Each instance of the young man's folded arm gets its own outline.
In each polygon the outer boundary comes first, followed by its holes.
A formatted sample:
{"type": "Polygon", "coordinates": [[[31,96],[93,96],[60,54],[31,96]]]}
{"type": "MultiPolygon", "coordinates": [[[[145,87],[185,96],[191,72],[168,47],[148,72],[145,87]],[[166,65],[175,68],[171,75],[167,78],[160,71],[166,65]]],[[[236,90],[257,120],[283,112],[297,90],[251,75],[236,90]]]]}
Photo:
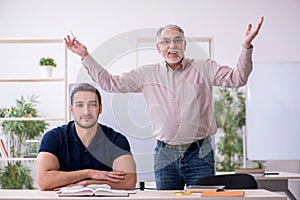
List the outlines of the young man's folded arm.
{"type": "Polygon", "coordinates": [[[88,185],[89,184],[106,184],[110,185],[112,189],[131,190],[135,189],[136,183],[136,166],[133,158],[131,154],[128,154],[120,156],[114,160],[113,165],[113,172],[115,172],[114,176],[117,176],[116,174],[125,172],[125,176],[118,176],[120,178],[116,178],[112,181],[113,180],[100,180],[103,178],[99,178],[103,175],[98,171],[91,171],[88,173],[93,173],[89,175],[93,178],[89,180],[82,181],[80,184],[88,185]]]}
{"type": "Polygon", "coordinates": [[[88,174],[88,170],[81,170],[69,172],[59,171],[59,166],[60,168],[59,162],[56,156],[50,153],[46,152],[40,152],[37,157],[36,170],[37,183],[40,190],[52,190],[63,186],[72,184],[78,182],[87,178],[88,174]]]}
{"type": "Polygon", "coordinates": [[[126,174],[125,179],[117,183],[112,183],[112,188],[119,189],[126,189],[131,190],[135,188],[137,179],[136,176],[136,165],[132,155],[128,154],[124,155],[123,155],[114,160],[113,165],[113,170],[116,171],[122,171],[126,172],[126,174]]]}
{"type": "Polygon", "coordinates": [[[117,158],[113,163],[113,172],[102,171],[100,170],[86,169],[74,171],[67,172],[59,171],[59,162],[56,156],[50,153],[46,152],[39,152],[37,160],[37,182],[40,190],[51,190],[66,186],[77,185],[81,185],[85,186],[89,184],[106,184],[110,185],[114,189],[126,189],[131,190],[135,188],[136,184],[136,166],[132,155],[123,155],[117,158]]]}

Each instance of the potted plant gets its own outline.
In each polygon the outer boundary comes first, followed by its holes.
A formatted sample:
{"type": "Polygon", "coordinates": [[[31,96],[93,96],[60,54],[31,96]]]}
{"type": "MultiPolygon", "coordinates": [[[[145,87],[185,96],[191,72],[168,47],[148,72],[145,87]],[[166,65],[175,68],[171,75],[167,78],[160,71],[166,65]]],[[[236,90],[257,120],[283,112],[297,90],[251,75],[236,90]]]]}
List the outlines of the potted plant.
{"type": "Polygon", "coordinates": [[[239,89],[218,89],[214,102],[216,120],[220,135],[219,139],[216,143],[216,167],[217,171],[235,171],[235,169],[242,166],[243,156],[243,142],[242,131],[245,124],[245,94],[239,89]]]}
{"type": "Polygon", "coordinates": [[[57,66],[55,60],[52,58],[49,57],[45,58],[47,57],[42,57],[39,62],[39,64],[41,68],[41,76],[45,78],[48,78],[52,76],[52,69],[57,66]]]}
{"type": "Polygon", "coordinates": [[[30,170],[25,166],[23,165],[21,161],[17,161],[16,163],[7,162],[9,163],[3,168],[0,168],[1,176],[0,175],[0,180],[1,188],[4,189],[34,189],[33,185],[34,181],[30,174],[30,170]]]}
{"type": "MultiPolygon", "coordinates": [[[[243,129],[246,124],[246,117],[245,94],[241,87],[233,89],[217,89],[216,92],[217,92],[214,100],[214,104],[215,114],[217,126],[221,135],[216,143],[216,167],[217,171],[235,171],[236,168],[240,168],[243,163],[243,129]]],[[[259,168],[263,168],[263,161],[252,161],[254,166],[253,167],[259,168]]]]}
{"type": "MultiPolygon", "coordinates": [[[[28,154],[28,149],[25,149],[25,140],[41,139],[42,135],[47,129],[48,125],[44,120],[36,120],[10,120],[4,121],[1,125],[3,133],[7,135],[7,140],[9,152],[9,156],[17,160],[7,161],[6,167],[0,169],[0,184],[2,188],[9,189],[33,189],[33,181],[30,175],[30,171],[21,161],[16,158],[23,157],[27,152],[28,154]]],[[[37,103],[37,96],[33,95],[27,98],[21,97],[20,99],[16,99],[16,105],[9,108],[0,108],[0,118],[35,118],[39,117],[36,107],[37,103]]]]}

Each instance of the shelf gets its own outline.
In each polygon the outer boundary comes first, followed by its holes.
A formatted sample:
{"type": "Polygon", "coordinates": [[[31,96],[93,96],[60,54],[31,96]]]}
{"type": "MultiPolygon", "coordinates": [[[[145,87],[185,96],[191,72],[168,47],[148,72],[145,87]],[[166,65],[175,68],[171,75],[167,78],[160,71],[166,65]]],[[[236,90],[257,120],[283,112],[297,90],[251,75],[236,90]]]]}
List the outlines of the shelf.
{"type": "MultiPolygon", "coordinates": [[[[64,38],[0,38],[0,47],[5,51],[7,50],[7,56],[10,63],[19,55],[22,61],[16,60],[12,63],[15,68],[10,69],[9,71],[13,72],[12,75],[6,75],[0,76],[0,84],[4,90],[2,91],[9,91],[8,100],[3,100],[6,96],[2,98],[1,104],[4,105],[8,103],[2,103],[2,101],[6,101],[10,102],[10,98],[21,95],[18,93],[23,93],[23,89],[18,87],[24,87],[29,90],[35,90],[37,87],[40,91],[37,95],[39,96],[40,93],[44,95],[49,103],[45,103],[46,110],[42,117],[14,117],[6,118],[4,117],[0,118],[0,124],[7,122],[22,122],[45,121],[50,122],[48,126],[56,126],[55,123],[66,123],[68,118],[68,83],[67,54],[68,50],[65,44],[64,38]],[[50,57],[52,53],[55,55],[57,54],[61,62],[58,67],[61,69],[56,76],[49,78],[45,78],[35,73],[30,73],[33,68],[32,60],[36,57],[35,52],[38,51],[44,52],[44,49],[50,57]],[[51,108],[56,109],[56,101],[51,101],[50,97],[60,101],[64,107],[64,115],[54,112],[53,115],[51,108]],[[44,85],[54,87],[56,89],[49,89],[44,85]],[[21,73],[14,73],[22,68],[21,73]],[[13,88],[16,87],[16,90],[6,88],[13,88]],[[25,69],[26,73],[22,74],[25,69]],[[29,66],[27,70],[26,66],[29,66]],[[46,116],[50,115],[50,117],[46,116]]],[[[0,162],[15,161],[36,161],[36,157],[15,157],[9,158],[0,156],[0,162]]],[[[2,68],[5,68],[7,64],[4,63],[2,68]]],[[[0,133],[2,133],[1,129],[0,133]]]]}
{"type": "Polygon", "coordinates": [[[36,158],[0,158],[0,161],[36,161],[36,158]]]}
{"type": "Polygon", "coordinates": [[[62,118],[48,118],[42,117],[36,118],[38,117],[33,117],[29,118],[31,117],[26,118],[22,117],[23,118],[19,117],[21,118],[0,118],[0,121],[63,121],[66,119],[62,118]]]}
{"type": "Polygon", "coordinates": [[[0,39],[0,43],[7,44],[11,44],[15,43],[16,44],[20,44],[25,43],[23,44],[29,43],[27,44],[34,43],[64,43],[64,39],[58,38],[48,38],[50,39],[44,38],[13,38],[7,38],[3,39],[0,39]]]}
{"type": "MultiPolygon", "coordinates": [[[[12,49],[20,47],[16,45],[30,44],[34,44],[33,48],[47,48],[45,49],[51,48],[61,48],[62,52],[61,53],[62,62],[59,67],[63,67],[63,74],[57,75],[57,77],[46,78],[33,75],[31,76],[22,76],[22,74],[11,77],[12,75],[7,76],[3,75],[0,79],[0,83],[5,87],[8,85],[12,85],[16,83],[26,83],[26,85],[32,83],[30,86],[34,87],[34,83],[38,84],[39,83],[44,83],[42,84],[49,83],[52,87],[53,83],[64,84],[61,88],[64,94],[63,93],[62,99],[64,103],[64,118],[63,122],[67,122],[68,116],[68,81],[67,58],[67,54],[68,50],[65,44],[64,38],[24,38],[0,38],[0,48],[2,44],[2,46],[13,44],[12,49]],[[38,45],[34,45],[36,44],[51,44],[45,47],[38,45]],[[58,46],[55,44],[59,44],[58,46]]],[[[7,118],[3,119],[0,118],[0,122],[3,121],[31,121],[35,120],[56,121],[61,121],[61,119],[62,118],[53,118],[55,119],[48,118],[30,119],[24,118],[14,119],[16,118],[11,119],[7,118]]],[[[14,58],[15,54],[14,53],[12,58],[14,58]]],[[[19,66],[20,69],[23,66],[19,66]]],[[[27,51],[27,48],[24,50],[27,51]]],[[[56,49],[54,49],[56,53],[56,49]]],[[[16,65],[17,66],[20,64],[16,65]]],[[[48,91],[51,92],[53,91],[48,91]]]]}
{"type": "Polygon", "coordinates": [[[63,82],[64,80],[64,78],[3,78],[5,79],[1,78],[0,77],[0,82],[63,82]]]}

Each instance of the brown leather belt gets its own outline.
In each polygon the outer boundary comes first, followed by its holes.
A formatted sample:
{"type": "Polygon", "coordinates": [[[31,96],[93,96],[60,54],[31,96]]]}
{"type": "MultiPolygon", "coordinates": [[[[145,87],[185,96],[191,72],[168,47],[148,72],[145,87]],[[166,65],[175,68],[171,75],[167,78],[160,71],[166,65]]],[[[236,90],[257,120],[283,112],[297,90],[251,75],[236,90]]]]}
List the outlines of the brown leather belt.
{"type": "Polygon", "coordinates": [[[157,144],[162,146],[163,147],[179,151],[192,151],[196,149],[200,148],[205,138],[200,140],[199,140],[192,143],[186,144],[174,145],[168,144],[162,141],[157,140],[157,144]]]}

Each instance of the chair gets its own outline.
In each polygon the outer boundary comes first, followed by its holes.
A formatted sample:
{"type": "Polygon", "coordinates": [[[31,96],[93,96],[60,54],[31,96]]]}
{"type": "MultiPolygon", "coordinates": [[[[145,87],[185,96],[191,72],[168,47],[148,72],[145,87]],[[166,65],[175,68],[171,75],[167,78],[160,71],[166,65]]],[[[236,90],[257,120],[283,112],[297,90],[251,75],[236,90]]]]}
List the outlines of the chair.
{"type": "Polygon", "coordinates": [[[241,174],[228,174],[211,176],[205,177],[197,181],[196,185],[223,185],[225,186],[224,189],[258,189],[258,185],[255,179],[252,175],[248,174],[244,174],[240,173],[241,174]]]}

